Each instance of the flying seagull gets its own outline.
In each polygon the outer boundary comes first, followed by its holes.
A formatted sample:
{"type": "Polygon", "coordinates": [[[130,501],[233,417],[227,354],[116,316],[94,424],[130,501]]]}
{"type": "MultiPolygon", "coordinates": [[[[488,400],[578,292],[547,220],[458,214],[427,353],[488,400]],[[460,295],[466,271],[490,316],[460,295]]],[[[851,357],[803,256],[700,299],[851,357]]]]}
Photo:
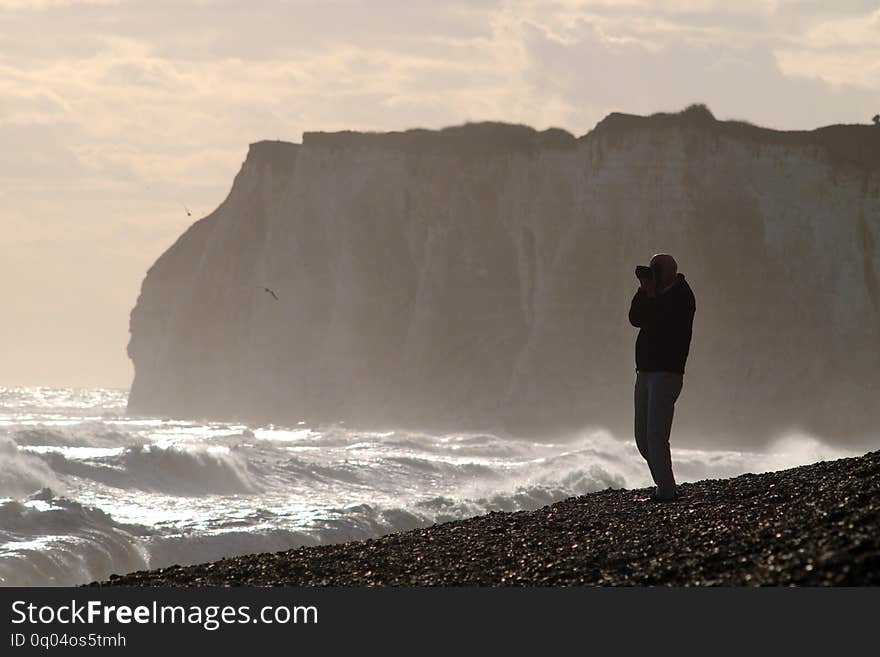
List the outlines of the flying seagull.
{"type": "Polygon", "coordinates": [[[263,287],[264,291],[271,295],[277,302],[279,299],[276,293],[271,289],[267,287],[263,287]]]}

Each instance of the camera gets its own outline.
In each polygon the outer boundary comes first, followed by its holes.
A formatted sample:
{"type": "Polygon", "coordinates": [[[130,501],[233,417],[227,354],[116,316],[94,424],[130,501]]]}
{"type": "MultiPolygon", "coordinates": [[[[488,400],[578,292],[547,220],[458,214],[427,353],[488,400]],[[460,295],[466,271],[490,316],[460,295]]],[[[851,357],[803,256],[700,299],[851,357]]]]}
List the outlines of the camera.
{"type": "Polygon", "coordinates": [[[635,272],[636,277],[640,279],[644,279],[653,280],[654,276],[654,272],[651,268],[647,266],[640,265],[636,267],[635,272]]]}

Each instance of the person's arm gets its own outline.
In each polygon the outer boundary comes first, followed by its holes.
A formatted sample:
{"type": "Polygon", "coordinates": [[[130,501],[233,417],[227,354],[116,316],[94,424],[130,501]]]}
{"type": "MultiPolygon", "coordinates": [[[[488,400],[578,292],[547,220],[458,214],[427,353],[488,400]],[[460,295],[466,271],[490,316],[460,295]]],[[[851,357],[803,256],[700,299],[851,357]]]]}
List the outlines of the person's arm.
{"type": "Polygon", "coordinates": [[[653,320],[656,313],[656,298],[648,296],[648,295],[641,286],[636,292],[632,300],[628,317],[632,326],[639,328],[653,320]]]}
{"type": "Polygon", "coordinates": [[[692,335],[692,327],[695,310],[695,301],[693,295],[683,295],[675,298],[674,302],[660,320],[663,324],[663,333],[668,336],[671,345],[678,353],[687,353],[692,335]]]}

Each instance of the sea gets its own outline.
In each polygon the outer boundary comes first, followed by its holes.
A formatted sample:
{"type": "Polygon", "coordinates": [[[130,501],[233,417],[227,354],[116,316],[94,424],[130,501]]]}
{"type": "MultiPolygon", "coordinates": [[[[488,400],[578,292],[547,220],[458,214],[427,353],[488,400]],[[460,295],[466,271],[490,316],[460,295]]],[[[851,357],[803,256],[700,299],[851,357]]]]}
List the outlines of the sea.
{"type": "MultiPolygon", "coordinates": [[[[422,433],[410,431],[360,431],[341,422],[324,425],[263,426],[126,415],[127,390],[90,388],[0,387],[0,586],[70,586],[138,570],[210,561],[237,555],[356,540],[491,512],[535,509],[558,500],[609,488],[637,488],[651,485],[649,474],[630,437],[615,436],[601,429],[586,429],[553,442],[479,433],[422,433]]],[[[672,449],[678,482],[770,471],[854,454],[807,435],[783,435],[763,452],[672,449]]]]}

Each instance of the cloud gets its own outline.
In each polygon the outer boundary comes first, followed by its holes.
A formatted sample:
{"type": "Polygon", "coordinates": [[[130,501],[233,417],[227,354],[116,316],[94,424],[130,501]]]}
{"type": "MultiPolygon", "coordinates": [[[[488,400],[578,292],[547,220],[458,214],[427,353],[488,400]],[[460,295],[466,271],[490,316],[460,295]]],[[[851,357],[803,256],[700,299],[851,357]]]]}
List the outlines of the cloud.
{"type": "Polygon", "coordinates": [[[46,123],[24,124],[6,123],[0,125],[0,143],[4,144],[0,152],[0,185],[4,188],[28,186],[39,180],[47,178],[67,179],[81,175],[85,172],[82,164],[67,144],[67,136],[75,127],[61,123],[46,123]]]}
{"type": "Polygon", "coordinates": [[[880,88],[880,8],[873,13],[827,21],[810,28],[800,39],[779,49],[778,58],[782,71],[789,75],[804,77],[816,77],[835,85],[853,85],[872,90],[876,93],[880,88]]]}
{"type": "MultiPolygon", "coordinates": [[[[866,122],[876,102],[878,83],[857,85],[852,78],[838,78],[833,86],[815,71],[794,70],[792,60],[801,65],[809,61],[807,54],[788,58],[781,47],[790,41],[781,36],[781,29],[749,32],[742,38],[728,39],[717,33],[723,27],[710,20],[691,21],[693,13],[685,13],[686,20],[673,20],[674,14],[652,13],[647,18],[631,15],[631,7],[614,6],[600,15],[583,10],[583,3],[577,3],[577,11],[568,10],[548,21],[522,21],[520,32],[529,64],[524,74],[533,92],[566,103],[572,108],[565,121],[578,132],[611,111],[649,113],[660,110],[675,110],[693,102],[706,102],[718,116],[744,119],[778,128],[810,128],[836,122],[866,122]]],[[[854,49],[852,57],[866,59],[867,39],[864,50],[854,49]]],[[[848,18],[845,25],[859,25],[860,18],[848,18]]]]}
{"type": "Polygon", "coordinates": [[[80,5],[110,5],[119,4],[120,0],[0,0],[0,11],[23,10],[34,10],[36,11],[80,5]]]}

